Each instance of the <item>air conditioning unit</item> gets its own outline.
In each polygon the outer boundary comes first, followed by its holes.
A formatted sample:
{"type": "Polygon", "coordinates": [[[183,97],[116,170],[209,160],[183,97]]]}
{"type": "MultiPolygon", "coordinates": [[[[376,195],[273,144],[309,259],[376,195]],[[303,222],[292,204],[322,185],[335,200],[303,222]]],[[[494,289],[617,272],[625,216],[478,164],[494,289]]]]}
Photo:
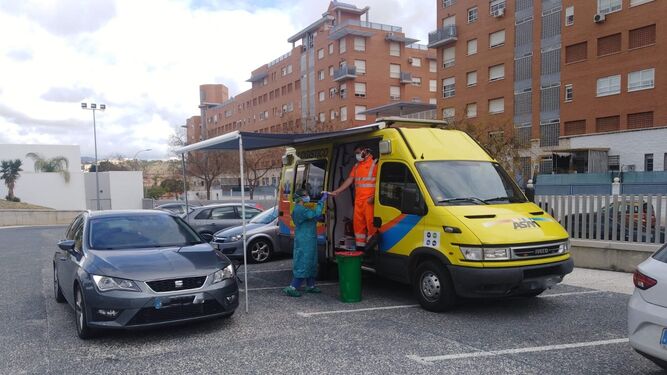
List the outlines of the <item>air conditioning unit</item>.
{"type": "Polygon", "coordinates": [[[600,23],[604,22],[606,18],[605,14],[599,13],[594,15],[594,19],[593,19],[595,23],[600,23]]]}
{"type": "Polygon", "coordinates": [[[503,17],[505,12],[504,8],[500,8],[495,10],[491,13],[492,16],[497,18],[502,17],[503,17]]]}

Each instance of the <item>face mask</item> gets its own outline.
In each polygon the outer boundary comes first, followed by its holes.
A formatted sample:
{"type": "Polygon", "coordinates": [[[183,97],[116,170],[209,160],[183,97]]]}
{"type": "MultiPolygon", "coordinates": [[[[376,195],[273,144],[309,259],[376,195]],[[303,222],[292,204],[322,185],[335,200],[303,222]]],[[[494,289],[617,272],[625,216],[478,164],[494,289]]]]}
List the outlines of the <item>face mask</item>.
{"type": "Polygon", "coordinates": [[[310,202],[310,197],[308,196],[306,196],[302,198],[303,202],[306,203],[310,202]]]}
{"type": "Polygon", "coordinates": [[[357,161],[362,161],[363,159],[362,153],[356,153],[355,156],[357,161]]]}

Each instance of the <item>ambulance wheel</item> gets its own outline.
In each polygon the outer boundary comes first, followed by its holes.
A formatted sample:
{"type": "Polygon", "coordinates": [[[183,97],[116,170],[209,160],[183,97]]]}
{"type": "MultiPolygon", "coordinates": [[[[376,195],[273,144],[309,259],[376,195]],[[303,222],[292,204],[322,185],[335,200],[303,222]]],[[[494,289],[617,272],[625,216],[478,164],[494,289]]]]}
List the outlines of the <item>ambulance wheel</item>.
{"type": "Polygon", "coordinates": [[[413,286],[417,297],[421,306],[428,311],[440,312],[449,310],[455,306],[457,302],[457,297],[449,273],[443,264],[432,260],[421,262],[416,268],[413,280],[413,286]]]}

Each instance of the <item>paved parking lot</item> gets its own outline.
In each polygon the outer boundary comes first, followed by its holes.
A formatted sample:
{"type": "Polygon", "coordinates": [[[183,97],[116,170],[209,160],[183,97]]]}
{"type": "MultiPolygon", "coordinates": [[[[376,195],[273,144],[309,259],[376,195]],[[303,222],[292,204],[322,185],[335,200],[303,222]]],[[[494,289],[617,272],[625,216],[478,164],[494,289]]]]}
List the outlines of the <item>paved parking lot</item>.
{"type": "MultiPolygon", "coordinates": [[[[364,280],[364,300],[356,305],[338,302],[336,282],[322,282],[323,294],[291,298],[282,296],[279,291],[290,279],[290,258],[249,267],[250,313],[245,315],[243,304],[232,318],[150,331],[108,333],[95,340],[83,342],[76,337],[73,311],[69,306],[55,303],[52,294],[51,258],[55,244],[64,231],[63,227],[0,229],[0,314],[3,322],[0,328],[0,373],[157,373],[461,373],[576,374],[661,374],[660,369],[631,350],[626,339],[626,309],[628,288],[615,288],[609,274],[578,270],[570,285],[559,285],[538,298],[469,302],[452,312],[441,314],[430,313],[417,307],[408,287],[368,275],[364,280]]],[[[617,278],[631,280],[622,274],[617,278]]]]}

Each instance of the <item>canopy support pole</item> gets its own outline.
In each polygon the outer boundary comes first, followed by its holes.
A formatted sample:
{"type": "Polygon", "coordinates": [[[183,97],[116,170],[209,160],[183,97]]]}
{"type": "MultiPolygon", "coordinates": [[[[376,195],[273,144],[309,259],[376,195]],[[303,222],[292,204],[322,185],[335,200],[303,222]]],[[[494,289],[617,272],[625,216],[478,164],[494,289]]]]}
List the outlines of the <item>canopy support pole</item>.
{"type": "Polygon", "coordinates": [[[248,288],[249,290],[248,282],[247,253],[246,221],[245,198],[245,189],[244,166],[244,160],[243,137],[239,135],[239,150],[240,172],[241,196],[241,206],[242,226],[243,230],[242,234],[243,242],[244,275],[245,305],[245,312],[248,313],[248,288]]]}
{"type": "Polygon", "coordinates": [[[182,162],[183,184],[183,189],[185,201],[185,214],[186,222],[188,222],[189,212],[189,208],[187,190],[186,174],[186,170],[185,153],[180,154],[182,158],[182,162]]]}

